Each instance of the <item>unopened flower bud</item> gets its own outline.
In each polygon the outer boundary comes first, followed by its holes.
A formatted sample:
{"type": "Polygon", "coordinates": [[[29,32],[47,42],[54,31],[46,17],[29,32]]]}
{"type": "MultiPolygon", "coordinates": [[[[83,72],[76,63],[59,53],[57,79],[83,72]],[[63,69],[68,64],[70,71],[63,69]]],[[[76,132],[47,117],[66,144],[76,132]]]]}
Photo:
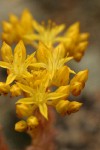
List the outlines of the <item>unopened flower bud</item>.
{"type": "Polygon", "coordinates": [[[37,118],[35,116],[31,116],[27,119],[27,123],[28,127],[33,128],[37,126],[38,126],[39,123],[37,118]]]}
{"type": "Polygon", "coordinates": [[[79,111],[79,110],[82,105],[83,104],[75,101],[71,102],[70,102],[68,107],[67,114],[75,113],[75,112],[79,111]]]}
{"type": "Polygon", "coordinates": [[[18,21],[18,19],[15,15],[11,14],[10,17],[10,21],[12,24],[16,24],[18,21]]]}
{"type": "Polygon", "coordinates": [[[19,132],[22,132],[26,130],[27,128],[27,123],[24,121],[22,120],[18,122],[15,124],[15,130],[19,132]]]}
{"type": "Polygon", "coordinates": [[[81,33],[80,36],[80,41],[88,40],[89,36],[89,33],[81,33]]]}
{"type": "Polygon", "coordinates": [[[82,82],[82,83],[87,81],[88,77],[88,70],[85,70],[78,72],[75,76],[71,81],[71,83],[76,82],[74,81],[82,82]]]}
{"type": "Polygon", "coordinates": [[[83,42],[80,42],[77,48],[77,51],[82,52],[84,52],[87,47],[88,43],[87,41],[83,42]]]}
{"type": "Polygon", "coordinates": [[[15,84],[13,85],[12,86],[10,90],[11,94],[11,96],[17,96],[21,95],[21,89],[15,84]]]}
{"type": "Polygon", "coordinates": [[[5,21],[3,21],[2,25],[3,23],[3,30],[6,32],[8,32],[12,30],[12,25],[9,23],[5,21]]]}
{"type": "Polygon", "coordinates": [[[70,83],[70,88],[73,95],[76,96],[80,95],[81,91],[84,87],[85,85],[86,80],[87,82],[88,76],[88,70],[83,70],[85,71],[81,71],[75,75],[72,79],[70,83]]]}
{"type": "Polygon", "coordinates": [[[80,82],[75,82],[74,84],[70,86],[71,93],[75,96],[76,96],[80,95],[81,91],[84,87],[84,86],[85,85],[80,82]]]}
{"type": "Polygon", "coordinates": [[[16,113],[18,117],[26,117],[32,115],[33,109],[31,105],[20,104],[16,104],[16,113]]]}
{"type": "Polygon", "coordinates": [[[10,88],[10,86],[5,83],[1,82],[0,83],[0,93],[7,94],[9,92],[10,88]]]}
{"type": "Polygon", "coordinates": [[[58,112],[63,115],[66,114],[68,107],[70,102],[67,100],[61,100],[61,102],[60,100],[56,106],[56,108],[57,112],[58,112]]]}

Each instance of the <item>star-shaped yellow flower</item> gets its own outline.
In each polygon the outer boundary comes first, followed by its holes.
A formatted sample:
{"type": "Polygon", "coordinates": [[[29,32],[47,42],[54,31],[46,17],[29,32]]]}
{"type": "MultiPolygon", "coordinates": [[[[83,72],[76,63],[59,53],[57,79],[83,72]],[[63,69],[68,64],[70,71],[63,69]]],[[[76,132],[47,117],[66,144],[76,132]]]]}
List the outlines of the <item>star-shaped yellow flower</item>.
{"type": "Polygon", "coordinates": [[[29,65],[33,62],[34,57],[34,53],[32,54],[27,58],[26,57],[26,50],[24,45],[22,41],[20,41],[16,46],[14,50],[14,54],[13,56],[11,47],[4,42],[2,48],[1,47],[2,59],[5,61],[0,61],[0,65],[3,69],[4,68],[8,69],[8,76],[6,82],[6,84],[10,84],[11,83],[15,80],[21,80],[23,78],[27,78],[32,76],[28,71],[27,69],[29,65]]]}
{"type": "Polygon", "coordinates": [[[33,27],[35,31],[34,30],[34,34],[26,35],[24,36],[26,40],[28,40],[35,41],[33,40],[38,41],[40,41],[44,43],[45,45],[50,46],[57,42],[58,42],[58,37],[60,37],[59,34],[64,30],[65,26],[64,24],[58,25],[56,25],[50,21],[49,21],[47,26],[42,25],[40,24],[35,20],[33,20],[33,27]]]}
{"type": "Polygon", "coordinates": [[[35,89],[31,87],[24,85],[20,83],[17,83],[17,84],[22,90],[30,95],[30,97],[20,99],[16,104],[24,104],[31,105],[29,104],[33,105],[31,104],[35,105],[36,108],[39,107],[40,112],[46,119],[48,118],[48,114],[47,105],[50,105],[50,102],[56,100],[58,100],[62,98],[62,99],[69,95],[69,86],[64,86],[60,87],[60,90],[59,88],[54,92],[49,92],[47,89],[49,85],[50,79],[49,74],[47,74],[41,82],[39,86],[35,89]]]}
{"type": "MultiPolygon", "coordinates": [[[[46,68],[44,69],[48,70],[51,75],[51,77],[52,81],[54,77],[55,79],[56,80],[61,80],[59,79],[63,77],[61,76],[60,78],[60,76],[57,78],[55,78],[56,75],[60,73],[60,74],[65,75],[66,85],[67,83],[66,81],[69,79],[69,74],[70,72],[75,73],[75,72],[70,69],[70,68],[66,66],[64,69],[62,68],[65,64],[66,63],[74,57],[69,57],[65,56],[65,50],[62,44],[60,44],[55,48],[51,48],[51,49],[47,47],[42,43],[40,41],[39,46],[36,52],[37,63],[31,64],[31,66],[36,67],[41,67],[39,66],[46,68]],[[67,80],[66,79],[67,76],[67,80]]],[[[59,81],[58,81],[55,83],[59,82],[58,84],[62,85],[59,81]]],[[[64,81],[63,83],[65,84],[64,81]]]]}

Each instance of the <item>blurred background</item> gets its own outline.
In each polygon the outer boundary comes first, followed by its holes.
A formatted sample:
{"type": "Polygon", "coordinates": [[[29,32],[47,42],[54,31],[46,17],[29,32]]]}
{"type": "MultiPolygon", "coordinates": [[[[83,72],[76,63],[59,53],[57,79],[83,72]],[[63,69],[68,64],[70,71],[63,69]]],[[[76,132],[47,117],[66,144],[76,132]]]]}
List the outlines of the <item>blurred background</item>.
{"type": "MultiPolygon", "coordinates": [[[[79,21],[81,25],[81,31],[90,33],[89,45],[84,57],[83,58],[80,63],[73,61],[71,64],[72,68],[77,71],[87,69],[89,69],[89,78],[85,88],[80,97],[76,98],[81,100],[84,104],[80,111],[67,117],[62,118],[61,116],[57,116],[57,121],[56,126],[59,130],[59,134],[57,135],[56,140],[57,150],[100,150],[100,63],[100,6],[100,0],[42,0],[0,0],[0,21],[8,20],[9,14],[12,13],[17,14],[15,15],[20,16],[21,12],[26,8],[28,8],[36,20],[40,22],[43,20],[46,21],[50,19],[58,24],[65,23],[68,28],[73,22],[79,21]]],[[[8,145],[9,150],[24,150],[25,146],[30,144],[30,137],[25,134],[21,134],[14,131],[14,125],[17,120],[15,113],[15,109],[14,100],[4,96],[0,96],[0,123],[2,127],[4,136],[8,145]]],[[[6,74],[4,73],[1,78],[6,74]]],[[[2,31],[0,26],[0,32],[2,31]]]]}

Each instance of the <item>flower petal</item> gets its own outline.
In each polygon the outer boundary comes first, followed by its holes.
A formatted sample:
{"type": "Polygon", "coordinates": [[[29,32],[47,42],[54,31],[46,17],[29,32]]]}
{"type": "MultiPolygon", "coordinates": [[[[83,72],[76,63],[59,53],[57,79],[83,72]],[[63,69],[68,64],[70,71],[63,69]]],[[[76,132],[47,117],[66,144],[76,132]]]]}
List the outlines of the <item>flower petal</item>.
{"type": "Polygon", "coordinates": [[[26,67],[30,66],[30,63],[31,65],[33,61],[34,63],[35,56],[34,58],[35,53],[36,52],[33,53],[27,57],[27,59],[25,61],[25,67],[28,68],[26,67]]]}
{"type": "Polygon", "coordinates": [[[35,68],[46,68],[47,67],[45,63],[35,63],[28,65],[31,66],[35,68]]]}
{"type": "Polygon", "coordinates": [[[41,42],[40,41],[38,48],[36,52],[36,55],[38,62],[42,62],[46,64],[48,64],[49,60],[51,63],[52,59],[52,54],[50,50],[51,49],[47,49],[49,48],[47,47],[41,42]]]}
{"type": "Polygon", "coordinates": [[[11,67],[9,63],[1,61],[0,62],[0,67],[9,69],[11,67]]]}
{"type": "Polygon", "coordinates": [[[29,97],[30,98],[23,98],[17,101],[16,104],[22,103],[23,104],[34,104],[34,103],[33,99],[29,97]]]}
{"type": "Polygon", "coordinates": [[[14,63],[17,64],[21,64],[25,61],[26,55],[26,51],[23,41],[20,41],[16,46],[14,50],[14,63]]]}
{"type": "Polygon", "coordinates": [[[10,73],[7,78],[6,83],[6,84],[10,84],[11,83],[15,80],[16,77],[17,76],[12,73],[10,73]]]}
{"type": "Polygon", "coordinates": [[[66,25],[63,24],[56,26],[52,28],[51,33],[55,35],[53,36],[56,36],[64,30],[65,26],[66,25]]]}
{"type": "Polygon", "coordinates": [[[60,44],[57,46],[56,47],[53,52],[53,56],[55,60],[59,60],[65,57],[65,49],[63,45],[64,44],[60,44]]]}
{"type": "Polygon", "coordinates": [[[32,41],[35,40],[40,40],[40,36],[36,34],[28,34],[22,37],[26,40],[32,41]]]}
{"type": "Polygon", "coordinates": [[[48,119],[48,113],[47,106],[44,102],[43,104],[39,104],[39,109],[41,114],[47,119],[48,119]]]}
{"type": "Polygon", "coordinates": [[[3,44],[1,48],[1,53],[2,59],[6,62],[12,62],[13,59],[12,50],[10,46],[4,42],[3,43],[3,44]]]}
{"type": "Polygon", "coordinates": [[[65,93],[61,93],[53,92],[49,94],[48,93],[47,100],[56,100],[57,99],[66,97],[67,94],[65,93]]]}
{"type": "Polygon", "coordinates": [[[37,32],[42,33],[43,33],[44,29],[42,25],[40,25],[37,21],[33,20],[33,27],[37,32]]]}
{"type": "Polygon", "coordinates": [[[25,92],[31,94],[29,95],[33,95],[33,89],[30,87],[23,84],[17,82],[17,85],[25,92]]]}

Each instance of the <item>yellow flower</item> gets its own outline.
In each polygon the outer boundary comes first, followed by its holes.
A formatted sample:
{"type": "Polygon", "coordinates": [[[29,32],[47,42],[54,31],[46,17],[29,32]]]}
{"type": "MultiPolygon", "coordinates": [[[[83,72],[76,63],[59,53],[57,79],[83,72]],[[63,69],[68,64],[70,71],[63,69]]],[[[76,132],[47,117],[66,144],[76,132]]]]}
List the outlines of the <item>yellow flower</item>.
{"type": "Polygon", "coordinates": [[[67,53],[69,52],[69,56],[73,56],[76,61],[80,61],[83,56],[88,44],[88,40],[87,42],[89,35],[88,33],[80,33],[80,27],[79,22],[74,23],[72,26],[70,26],[62,39],[61,42],[63,42],[66,49],[67,53]]]}
{"type": "Polygon", "coordinates": [[[64,30],[65,26],[64,24],[58,25],[58,26],[50,21],[49,21],[47,26],[42,25],[40,24],[35,20],[33,20],[33,26],[34,30],[35,30],[33,34],[27,35],[26,35],[23,37],[27,40],[35,41],[33,40],[38,41],[40,41],[44,43],[44,44],[48,46],[52,46],[54,43],[58,42],[58,38],[60,33],[64,30]]]}
{"type": "MultiPolygon", "coordinates": [[[[32,34],[33,33],[33,29],[32,25],[33,27],[32,23],[33,19],[29,11],[28,10],[24,10],[22,14],[20,19],[18,19],[15,15],[11,14],[10,17],[9,22],[3,21],[2,25],[3,27],[2,39],[7,43],[9,44],[13,44],[15,42],[19,42],[19,40],[22,40],[24,35],[28,34],[32,34]]],[[[23,41],[26,43],[29,41],[23,41]]]]}
{"type": "Polygon", "coordinates": [[[48,114],[47,105],[49,105],[51,101],[53,101],[57,100],[61,98],[65,98],[68,94],[65,89],[66,89],[67,86],[60,87],[60,90],[59,88],[54,92],[50,92],[47,90],[49,85],[50,79],[49,74],[47,74],[44,78],[42,82],[40,84],[36,89],[34,89],[28,86],[18,83],[17,83],[18,85],[24,92],[29,93],[30,96],[29,97],[20,99],[16,104],[34,104],[32,105],[36,106],[36,108],[39,107],[39,110],[42,115],[47,119],[48,118],[48,114]]]}
{"type": "Polygon", "coordinates": [[[63,70],[63,68],[62,68],[65,64],[67,62],[72,59],[72,57],[68,57],[66,56],[65,58],[65,50],[62,44],[60,44],[55,48],[50,49],[44,45],[44,44],[40,42],[39,45],[39,46],[36,52],[37,63],[32,64],[33,67],[37,67],[37,68],[41,66],[42,67],[46,69],[51,75],[51,79],[53,79],[54,77],[56,85],[58,86],[60,83],[60,85],[64,85],[66,83],[67,85],[68,75],[69,77],[69,72],[73,72],[70,68],[66,67],[64,68],[66,68],[62,73],[64,76],[63,72],[67,74],[64,82],[63,83],[61,82],[62,78],[62,75],[60,80],[60,75],[59,78],[57,78],[55,77],[58,70],[58,72],[62,72],[60,71],[63,70]],[[59,70],[60,68],[61,70],[59,70]]]}
{"type": "Polygon", "coordinates": [[[1,47],[2,51],[1,52],[3,57],[2,57],[4,61],[0,61],[0,66],[3,68],[7,68],[9,73],[6,81],[6,84],[10,84],[11,83],[15,80],[22,80],[20,79],[30,77],[32,76],[28,71],[27,69],[28,67],[32,62],[34,58],[34,53],[32,54],[27,58],[26,57],[26,50],[22,41],[20,41],[16,46],[14,50],[14,54],[13,56],[12,51],[10,47],[4,42],[2,48],[1,47]],[[4,55],[5,52],[5,57],[4,55]],[[7,50],[7,54],[6,52],[7,50]]]}
{"type": "Polygon", "coordinates": [[[88,76],[88,70],[85,70],[78,72],[72,79],[70,82],[70,88],[73,95],[76,96],[80,95],[81,92],[85,85],[86,80],[87,82],[88,76]]]}

